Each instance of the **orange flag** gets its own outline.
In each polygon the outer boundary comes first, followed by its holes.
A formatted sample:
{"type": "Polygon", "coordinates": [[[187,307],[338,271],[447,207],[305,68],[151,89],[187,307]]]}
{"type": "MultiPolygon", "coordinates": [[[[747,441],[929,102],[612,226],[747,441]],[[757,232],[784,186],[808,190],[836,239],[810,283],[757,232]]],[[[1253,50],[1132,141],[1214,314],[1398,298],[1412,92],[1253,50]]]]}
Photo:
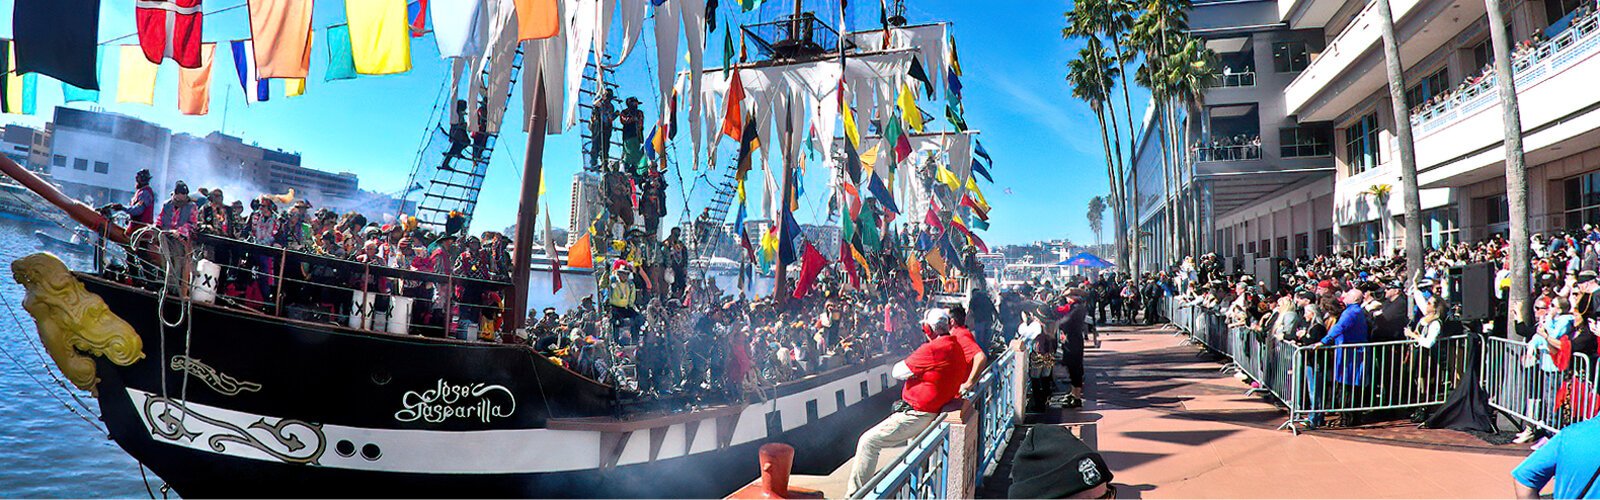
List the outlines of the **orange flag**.
{"type": "Polygon", "coordinates": [[[196,68],[179,68],[180,81],[178,88],[179,109],[182,114],[189,115],[206,115],[209,110],[209,91],[216,44],[212,43],[203,43],[200,49],[200,65],[196,68]]]}
{"type": "Polygon", "coordinates": [[[517,15],[519,40],[523,41],[530,40],[551,38],[559,34],[560,27],[559,20],[558,0],[515,0],[515,10],[517,15]]]}
{"type": "Polygon", "coordinates": [[[914,255],[907,258],[906,267],[911,280],[912,288],[917,292],[919,301],[924,297],[924,282],[922,276],[922,271],[921,264],[914,255]]]}
{"type": "Polygon", "coordinates": [[[742,108],[741,103],[744,96],[744,92],[738,70],[732,72],[729,89],[726,100],[726,109],[722,129],[723,134],[737,141],[741,140],[743,128],[742,108]]]}
{"type": "Polygon", "coordinates": [[[249,0],[251,35],[258,78],[305,78],[308,74],[311,37],[312,0],[249,0]]]}
{"type": "Polygon", "coordinates": [[[568,256],[567,267],[572,268],[593,268],[593,261],[591,245],[591,236],[585,233],[572,245],[568,249],[568,256]]]}

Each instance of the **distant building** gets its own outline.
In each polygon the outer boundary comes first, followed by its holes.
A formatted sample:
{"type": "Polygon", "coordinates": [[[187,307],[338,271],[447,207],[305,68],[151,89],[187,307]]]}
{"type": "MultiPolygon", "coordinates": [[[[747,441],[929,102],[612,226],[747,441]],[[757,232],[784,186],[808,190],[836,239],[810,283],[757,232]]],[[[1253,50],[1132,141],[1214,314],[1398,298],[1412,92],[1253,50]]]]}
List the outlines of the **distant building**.
{"type": "Polygon", "coordinates": [[[172,138],[169,159],[169,173],[176,178],[182,178],[193,187],[221,187],[230,198],[254,196],[265,193],[285,193],[293,188],[297,198],[310,200],[314,206],[340,210],[353,210],[359,208],[380,213],[393,211],[396,203],[392,201],[385,206],[375,207],[371,199],[376,194],[360,191],[358,177],[351,173],[333,173],[302,166],[300,154],[243,143],[243,139],[216,132],[203,137],[180,133],[172,138]]]}
{"type": "Polygon", "coordinates": [[[65,194],[94,205],[112,202],[126,202],[131,198],[134,185],[134,174],[141,169],[149,169],[153,176],[153,185],[158,195],[171,191],[171,182],[166,175],[166,161],[171,135],[168,129],[145,121],[119,114],[89,111],[66,107],[56,107],[49,141],[51,154],[49,173],[65,194]]]}
{"type": "Polygon", "coordinates": [[[47,173],[50,165],[50,131],[37,129],[15,124],[9,124],[4,127],[3,134],[0,134],[0,146],[3,150],[5,155],[24,167],[37,173],[47,173]]]}
{"type": "Polygon", "coordinates": [[[842,230],[838,225],[822,225],[802,224],[801,227],[806,239],[815,247],[818,252],[831,261],[838,261],[840,257],[842,230]]]}
{"type": "Polygon", "coordinates": [[[575,243],[577,238],[584,234],[593,218],[603,209],[603,204],[601,176],[595,172],[581,171],[573,175],[571,205],[567,227],[571,230],[567,237],[567,245],[575,243]]]}

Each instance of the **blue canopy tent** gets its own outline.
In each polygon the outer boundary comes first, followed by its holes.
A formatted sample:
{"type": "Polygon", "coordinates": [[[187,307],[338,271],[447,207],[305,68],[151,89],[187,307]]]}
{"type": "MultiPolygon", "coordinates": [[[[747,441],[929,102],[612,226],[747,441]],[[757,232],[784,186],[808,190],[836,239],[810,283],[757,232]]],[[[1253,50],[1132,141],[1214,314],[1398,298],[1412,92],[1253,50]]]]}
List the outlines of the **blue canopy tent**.
{"type": "Polygon", "coordinates": [[[1084,252],[1076,255],[1069,259],[1057,263],[1058,266],[1077,266],[1093,268],[1099,268],[1112,267],[1112,264],[1088,252],[1084,252]]]}

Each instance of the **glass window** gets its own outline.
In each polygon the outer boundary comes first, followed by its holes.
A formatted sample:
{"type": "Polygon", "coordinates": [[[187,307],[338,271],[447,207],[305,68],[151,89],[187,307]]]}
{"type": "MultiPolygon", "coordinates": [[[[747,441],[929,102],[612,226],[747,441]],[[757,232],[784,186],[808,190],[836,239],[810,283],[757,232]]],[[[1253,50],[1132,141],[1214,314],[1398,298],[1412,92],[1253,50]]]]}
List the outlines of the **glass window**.
{"type": "Polygon", "coordinates": [[[1246,249],[1246,253],[1251,254],[1255,254],[1257,249],[1257,244],[1253,241],[1248,242],[1246,249]]]}
{"type": "Polygon", "coordinates": [[[109,170],[109,165],[105,162],[96,161],[94,164],[94,169],[95,173],[106,174],[109,170]]]}
{"type": "Polygon", "coordinates": [[[1323,255],[1332,255],[1333,253],[1334,243],[1333,232],[1331,228],[1327,229],[1322,229],[1317,231],[1318,248],[1321,249],[1323,255]]]}
{"type": "Polygon", "coordinates": [[[1473,68],[1474,74],[1479,74],[1475,71],[1486,67],[1493,61],[1493,55],[1492,42],[1490,38],[1486,36],[1483,40],[1472,48],[1472,53],[1474,65],[1473,68]]]}
{"type": "Polygon", "coordinates": [[[1585,224],[1595,224],[1600,223],[1600,171],[1596,171],[1569,178],[1564,181],[1565,194],[1564,207],[1564,213],[1567,227],[1574,229],[1578,228],[1585,224]]]}
{"type": "Polygon", "coordinates": [[[1415,108],[1437,95],[1443,93],[1450,86],[1446,68],[1442,68],[1437,71],[1423,78],[1415,85],[1406,90],[1405,97],[1408,108],[1415,108]]]}
{"type": "Polygon", "coordinates": [[[1273,47],[1274,68],[1276,72],[1282,73],[1299,72],[1306,68],[1310,63],[1310,50],[1308,45],[1301,41],[1274,42],[1273,47]]]}
{"type": "Polygon", "coordinates": [[[1286,236],[1276,238],[1276,255],[1280,257],[1285,257],[1289,255],[1288,240],[1288,236],[1286,236]]]}
{"type": "Polygon", "coordinates": [[[1297,258],[1301,258],[1308,257],[1310,244],[1309,237],[1309,233],[1300,233],[1295,236],[1295,247],[1294,252],[1297,258]]]}
{"type": "Polygon", "coordinates": [[[1280,157],[1286,158],[1327,156],[1331,155],[1331,129],[1325,126],[1303,125],[1298,127],[1292,127],[1280,128],[1280,157]]]}
{"type": "Polygon", "coordinates": [[[1425,211],[1421,213],[1424,245],[1429,249],[1437,249],[1443,246],[1458,243],[1459,237],[1458,210],[1453,206],[1446,206],[1425,211]]]}
{"type": "Polygon", "coordinates": [[[1350,174],[1355,175],[1376,167],[1380,163],[1379,146],[1379,135],[1380,131],[1376,113],[1369,113],[1352,123],[1345,131],[1345,138],[1346,160],[1351,170],[1350,174]]]}
{"type": "Polygon", "coordinates": [[[88,167],[88,160],[81,158],[75,158],[73,167],[75,170],[86,171],[88,167]]]}
{"type": "Polygon", "coordinates": [[[66,158],[62,155],[53,155],[52,160],[52,165],[59,167],[66,167],[66,158]]]}

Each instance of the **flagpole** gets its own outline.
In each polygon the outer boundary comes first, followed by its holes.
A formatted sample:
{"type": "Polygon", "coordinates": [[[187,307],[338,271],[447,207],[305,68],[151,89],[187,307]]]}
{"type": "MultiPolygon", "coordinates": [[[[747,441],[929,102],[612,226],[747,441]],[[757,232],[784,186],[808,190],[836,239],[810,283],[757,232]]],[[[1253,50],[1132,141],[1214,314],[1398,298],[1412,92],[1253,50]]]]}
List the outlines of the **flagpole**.
{"type": "Polygon", "coordinates": [[[541,74],[533,83],[536,91],[534,111],[530,119],[526,144],[522,182],[513,247],[512,298],[510,302],[510,314],[506,314],[504,324],[508,332],[520,328],[525,321],[528,300],[532,257],[531,250],[539,198],[539,184],[542,177],[543,154],[548,116],[543,76],[541,74]]]}

